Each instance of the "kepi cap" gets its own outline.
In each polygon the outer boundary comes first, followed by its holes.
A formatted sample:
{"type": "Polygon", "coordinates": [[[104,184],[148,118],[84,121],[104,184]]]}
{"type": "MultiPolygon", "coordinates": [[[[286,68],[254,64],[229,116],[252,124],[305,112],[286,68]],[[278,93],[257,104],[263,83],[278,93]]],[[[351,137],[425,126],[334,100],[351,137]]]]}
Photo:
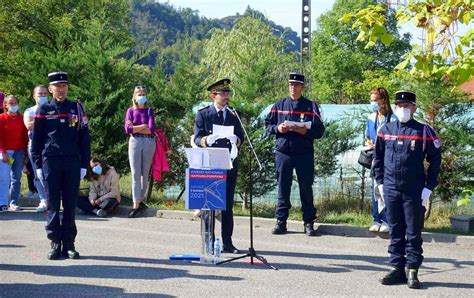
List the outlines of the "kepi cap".
{"type": "Polygon", "coordinates": [[[293,72],[292,71],[289,75],[289,79],[288,82],[292,82],[304,84],[305,83],[305,79],[304,75],[299,73],[293,72]]]}
{"type": "Polygon", "coordinates": [[[66,72],[63,72],[60,71],[56,72],[52,72],[48,74],[48,80],[50,85],[61,83],[68,83],[68,76],[66,72]]]}
{"type": "Polygon", "coordinates": [[[416,94],[412,91],[404,90],[400,90],[395,93],[395,104],[406,102],[412,103],[412,104],[416,105],[416,94]]]}
{"type": "Polygon", "coordinates": [[[207,91],[214,92],[220,91],[224,91],[231,92],[232,90],[230,87],[230,79],[224,78],[212,84],[207,87],[207,91]]]}

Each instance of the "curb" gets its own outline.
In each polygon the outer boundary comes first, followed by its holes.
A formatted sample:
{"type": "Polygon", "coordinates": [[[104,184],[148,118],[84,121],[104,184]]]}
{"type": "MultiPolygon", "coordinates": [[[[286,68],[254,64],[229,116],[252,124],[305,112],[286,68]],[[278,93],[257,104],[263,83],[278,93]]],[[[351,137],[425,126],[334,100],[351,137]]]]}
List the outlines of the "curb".
{"type": "MultiPolygon", "coordinates": [[[[381,238],[388,239],[388,234],[382,233],[377,233],[369,232],[368,228],[339,224],[316,223],[317,231],[322,234],[337,236],[369,238],[381,238]]],[[[423,232],[422,237],[424,242],[445,243],[454,243],[464,245],[474,245],[474,237],[461,235],[440,233],[423,232]]],[[[151,208],[147,211],[156,212],[155,217],[160,218],[182,220],[190,220],[194,221],[199,220],[192,214],[194,212],[177,210],[160,210],[151,208]]],[[[268,227],[269,232],[274,225],[275,219],[265,218],[258,218],[254,217],[253,221],[255,227],[268,227]]],[[[291,230],[303,230],[303,222],[290,220],[292,221],[288,221],[288,228],[291,230]]],[[[234,219],[237,224],[242,223],[248,223],[248,217],[238,216],[234,216],[234,219]]]]}
{"type": "MultiPolygon", "coordinates": [[[[328,235],[348,237],[375,238],[379,238],[388,239],[388,234],[382,233],[377,233],[369,232],[367,228],[341,224],[316,223],[316,228],[319,233],[328,235]]],[[[445,243],[454,243],[462,245],[469,245],[474,246],[474,236],[469,236],[452,234],[440,233],[423,232],[422,237],[424,242],[445,243]]],[[[144,217],[153,217],[169,219],[197,221],[199,219],[194,216],[192,211],[170,210],[162,210],[150,208],[145,211],[144,217]]],[[[265,227],[270,231],[274,224],[275,219],[254,217],[254,227],[265,227]]],[[[40,200],[22,197],[19,201],[22,207],[36,207],[40,200]]],[[[288,226],[289,230],[303,231],[303,223],[300,221],[288,220],[288,226]]],[[[126,216],[130,210],[130,206],[119,206],[116,211],[116,214],[126,216]]],[[[236,223],[244,224],[248,223],[248,217],[240,216],[233,216],[236,223]]]]}

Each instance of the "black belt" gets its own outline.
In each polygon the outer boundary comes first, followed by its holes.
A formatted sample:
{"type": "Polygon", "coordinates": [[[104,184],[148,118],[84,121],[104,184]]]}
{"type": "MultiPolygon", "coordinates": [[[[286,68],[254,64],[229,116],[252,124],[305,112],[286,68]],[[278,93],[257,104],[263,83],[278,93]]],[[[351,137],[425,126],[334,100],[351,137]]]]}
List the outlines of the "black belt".
{"type": "Polygon", "coordinates": [[[152,134],[132,134],[133,137],[140,138],[154,138],[154,135],[152,134]]]}

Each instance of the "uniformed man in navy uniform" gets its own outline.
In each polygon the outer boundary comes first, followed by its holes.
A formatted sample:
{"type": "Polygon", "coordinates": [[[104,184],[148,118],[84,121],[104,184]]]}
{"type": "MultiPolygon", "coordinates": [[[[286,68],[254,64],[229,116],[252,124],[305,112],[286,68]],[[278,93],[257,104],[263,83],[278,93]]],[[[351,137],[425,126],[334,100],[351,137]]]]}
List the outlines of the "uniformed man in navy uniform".
{"type": "Polygon", "coordinates": [[[87,118],[82,104],[78,101],[71,101],[67,99],[68,87],[68,77],[66,72],[54,72],[48,74],[49,85],[48,89],[53,97],[51,101],[40,106],[37,111],[35,119],[32,143],[32,157],[37,169],[38,178],[44,183],[47,199],[47,222],[46,229],[48,238],[51,242],[51,249],[48,253],[47,258],[53,260],[57,259],[62,255],[67,258],[78,259],[79,255],[74,244],[77,232],[75,221],[75,215],[80,181],[86,174],[87,165],[90,160],[90,144],[87,118]],[[61,199],[63,208],[63,215],[60,219],[60,211],[61,199]]]}
{"type": "Polygon", "coordinates": [[[298,180],[305,232],[309,236],[315,236],[314,223],[316,216],[316,209],[313,202],[313,193],[312,186],[314,178],[314,150],[313,141],[322,137],[325,129],[320,116],[320,112],[318,104],[302,96],[304,88],[304,75],[296,73],[289,73],[289,96],[278,100],[273,106],[265,121],[267,132],[276,136],[276,148],[275,152],[278,189],[278,202],[276,210],[277,223],[271,233],[276,234],[283,234],[287,232],[287,218],[291,207],[290,198],[291,187],[293,178],[293,170],[295,169],[298,180]],[[305,123],[309,123],[309,127],[304,126],[305,123]]]}
{"type": "MultiPolygon", "coordinates": [[[[230,79],[222,79],[210,85],[207,89],[210,93],[213,104],[199,110],[195,118],[194,135],[194,141],[197,146],[202,147],[209,147],[228,148],[232,153],[232,146],[239,146],[243,141],[243,131],[240,123],[233,109],[228,107],[231,93],[230,83],[230,79]],[[212,133],[213,125],[234,126],[234,135],[228,138],[224,138],[212,133]]],[[[232,236],[234,224],[233,219],[233,201],[236,184],[238,168],[238,163],[234,155],[233,168],[227,171],[226,192],[226,210],[222,210],[222,232],[223,252],[232,253],[239,253],[239,250],[232,244],[232,236]]]]}
{"type": "Polygon", "coordinates": [[[390,244],[388,250],[390,257],[389,261],[392,267],[389,273],[380,279],[381,284],[388,285],[403,283],[408,283],[409,288],[420,288],[420,283],[417,277],[418,270],[423,260],[422,239],[421,233],[423,225],[425,209],[431,194],[436,185],[441,163],[441,146],[440,141],[431,127],[416,121],[413,117],[416,110],[416,94],[410,91],[398,91],[395,95],[395,111],[398,121],[388,123],[380,129],[377,135],[373,168],[373,173],[379,192],[383,195],[390,232],[390,244]],[[424,160],[428,161],[428,166],[425,172],[424,160]]]}

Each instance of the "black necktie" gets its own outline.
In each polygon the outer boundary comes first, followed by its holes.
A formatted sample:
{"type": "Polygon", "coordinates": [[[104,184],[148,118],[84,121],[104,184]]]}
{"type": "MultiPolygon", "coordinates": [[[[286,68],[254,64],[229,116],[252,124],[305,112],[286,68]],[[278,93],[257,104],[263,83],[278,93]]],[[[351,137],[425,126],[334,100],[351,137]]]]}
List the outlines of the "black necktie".
{"type": "Polygon", "coordinates": [[[218,111],[218,116],[219,118],[222,122],[223,124],[224,120],[223,115],[223,110],[219,110],[221,111],[218,111]]]}

